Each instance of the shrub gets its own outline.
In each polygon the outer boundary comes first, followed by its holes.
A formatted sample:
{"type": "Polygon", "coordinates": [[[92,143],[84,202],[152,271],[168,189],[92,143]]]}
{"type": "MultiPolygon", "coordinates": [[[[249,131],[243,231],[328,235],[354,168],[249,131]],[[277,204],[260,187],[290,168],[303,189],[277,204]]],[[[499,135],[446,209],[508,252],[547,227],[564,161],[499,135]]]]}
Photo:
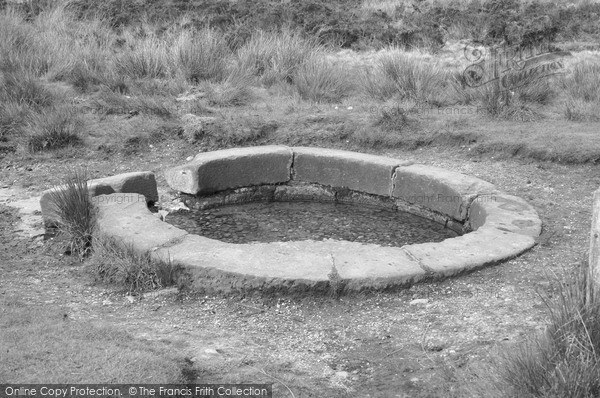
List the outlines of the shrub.
{"type": "Polygon", "coordinates": [[[350,93],[352,88],[350,83],[349,74],[343,67],[338,64],[334,64],[326,59],[322,56],[316,56],[303,64],[296,73],[293,79],[293,83],[301,97],[306,100],[317,102],[339,102],[350,93]]]}
{"type": "Polygon", "coordinates": [[[149,252],[141,253],[134,250],[132,246],[123,244],[112,238],[104,236],[97,236],[93,242],[94,251],[90,264],[101,281],[125,287],[131,293],[137,293],[167,287],[175,284],[182,268],[169,261],[165,261],[152,257],[149,252]]]}
{"type": "Polygon", "coordinates": [[[29,149],[33,152],[63,148],[63,147],[80,145],[82,142],[79,134],[83,123],[80,117],[73,108],[67,107],[60,107],[47,109],[40,112],[31,114],[27,124],[30,132],[29,141],[29,149]]]}
{"type": "Polygon", "coordinates": [[[91,198],[87,182],[87,174],[83,171],[72,171],[64,180],[62,185],[52,190],[50,194],[50,200],[53,217],[57,222],[59,231],[64,232],[70,237],[70,253],[78,253],[81,258],[89,254],[92,246],[92,234],[95,226],[96,218],[96,210],[91,198]]]}

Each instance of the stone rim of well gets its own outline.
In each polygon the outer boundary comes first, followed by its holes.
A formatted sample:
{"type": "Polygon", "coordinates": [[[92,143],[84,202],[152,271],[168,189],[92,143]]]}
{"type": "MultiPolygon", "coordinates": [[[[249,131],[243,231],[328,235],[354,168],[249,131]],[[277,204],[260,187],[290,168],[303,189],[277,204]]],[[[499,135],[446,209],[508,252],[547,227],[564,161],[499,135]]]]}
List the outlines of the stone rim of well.
{"type": "Polygon", "coordinates": [[[133,246],[135,250],[182,265],[186,270],[192,289],[206,292],[228,292],[252,290],[267,292],[331,291],[332,283],[345,291],[378,290],[409,286],[417,282],[439,279],[500,262],[516,256],[533,247],[541,231],[541,221],[535,209],[522,199],[499,191],[494,185],[477,178],[439,168],[381,156],[331,149],[272,145],[230,149],[201,153],[188,163],[166,170],[165,177],[171,189],[194,197],[201,207],[260,200],[338,200],[375,205],[383,197],[386,203],[393,202],[397,209],[424,216],[465,234],[444,241],[389,247],[346,241],[302,241],[238,244],[223,242],[188,233],[158,219],[148,210],[147,203],[158,197],[154,176],[147,173],[127,173],[126,183],[121,175],[93,181],[103,188],[94,193],[99,210],[97,231],[133,246]],[[119,183],[106,192],[111,180],[119,183]]]}

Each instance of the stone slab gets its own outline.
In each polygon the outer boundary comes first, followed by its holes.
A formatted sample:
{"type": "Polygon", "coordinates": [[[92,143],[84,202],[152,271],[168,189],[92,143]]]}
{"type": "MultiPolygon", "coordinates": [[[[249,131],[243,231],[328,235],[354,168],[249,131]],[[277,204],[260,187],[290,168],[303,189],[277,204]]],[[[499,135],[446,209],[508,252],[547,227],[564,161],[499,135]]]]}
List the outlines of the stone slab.
{"type": "Polygon", "coordinates": [[[438,277],[451,276],[466,271],[497,263],[514,257],[534,246],[535,242],[533,237],[501,230],[491,227],[484,226],[476,231],[457,237],[448,239],[437,243],[425,243],[409,245],[403,247],[407,254],[421,265],[425,270],[438,277]]]}
{"type": "Polygon", "coordinates": [[[466,220],[469,204],[477,195],[490,194],[499,192],[494,185],[480,179],[436,167],[416,164],[397,168],[393,178],[393,196],[398,199],[436,211],[462,222],[466,220]]]}
{"type": "MultiPolygon", "coordinates": [[[[329,285],[330,274],[334,265],[347,290],[358,290],[388,286],[409,285],[425,277],[425,273],[418,263],[412,260],[399,248],[386,248],[375,245],[368,245],[352,242],[328,240],[324,241],[301,241],[243,244],[231,244],[195,235],[187,235],[182,241],[170,246],[157,249],[152,253],[159,258],[183,265],[194,274],[207,276],[207,269],[213,269],[211,277],[223,279],[216,271],[220,271],[231,277],[224,280],[217,290],[245,290],[258,287],[265,289],[276,281],[280,284],[289,285],[294,283],[303,285],[306,290],[318,290],[329,285]],[[230,285],[235,280],[236,288],[230,285]]],[[[211,290],[217,289],[211,281],[211,290]]]]}
{"type": "MultiPolygon", "coordinates": [[[[106,195],[114,193],[132,193],[144,195],[148,202],[154,202],[158,201],[159,197],[154,173],[147,171],[142,172],[135,172],[125,173],[103,178],[90,180],[88,182],[88,188],[91,196],[106,195]]],[[[54,213],[51,196],[51,191],[64,189],[65,187],[61,185],[48,190],[44,191],[40,199],[40,205],[44,222],[49,223],[57,220],[54,213]]]]}
{"type": "Polygon", "coordinates": [[[426,273],[416,260],[410,258],[402,248],[396,247],[384,247],[372,244],[362,244],[351,242],[339,241],[336,246],[336,250],[331,252],[335,263],[336,269],[344,284],[346,292],[351,291],[359,291],[367,289],[376,289],[380,290],[395,287],[403,286],[405,287],[422,280],[426,277],[426,273]]]}
{"type": "Polygon", "coordinates": [[[411,162],[367,154],[339,150],[307,147],[293,147],[294,156],[293,173],[293,179],[297,181],[309,182],[334,187],[345,187],[356,191],[385,196],[390,196],[392,189],[392,175],[397,166],[410,164],[411,162]]]}
{"type": "Polygon", "coordinates": [[[97,226],[98,232],[117,239],[117,241],[133,246],[135,250],[141,253],[151,250],[157,247],[170,244],[185,237],[188,233],[171,225],[161,221],[148,210],[145,197],[137,194],[118,194],[100,195],[93,199],[98,209],[97,226]]]}
{"type": "Polygon", "coordinates": [[[290,180],[291,168],[293,157],[291,149],[285,146],[262,146],[259,147],[236,148],[203,153],[199,154],[189,163],[166,170],[165,175],[167,182],[172,189],[194,195],[208,194],[225,190],[255,185],[283,183],[290,180]]]}
{"type": "Polygon", "coordinates": [[[469,211],[469,225],[472,230],[476,230],[485,224],[486,227],[492,227],[502,230],[530,236],[536,238],[540,235],[542,227],[542,223],[535,209],[522,198],[504,194],[494,194],[476,197],[471,204],[469,211]]]}

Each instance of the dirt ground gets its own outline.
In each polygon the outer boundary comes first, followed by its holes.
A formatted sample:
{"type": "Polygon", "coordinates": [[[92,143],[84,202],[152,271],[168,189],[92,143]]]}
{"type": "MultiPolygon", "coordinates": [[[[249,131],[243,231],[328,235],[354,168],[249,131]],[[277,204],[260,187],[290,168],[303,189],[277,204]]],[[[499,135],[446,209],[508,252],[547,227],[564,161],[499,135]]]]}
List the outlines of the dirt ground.
{"type": "MultiPolygon", "coordinates": [[[[525,160],[470,156],[467,151],[423,148],[415,151],[386,150],[375,153],[442,167],[476,176],[492,183],[502,190],[522,197],[535,206],[543,221],[543,234],[533,249],[515,259],[465,275],[434,283],[416,285],[399,292],[362,294],[335,299],[319,297],[206,297],[186,293],[135,297],[95,281],[86,264],[64,255],[56,244],[20,237],[15,233],[17,213],[5,204],[0,205],[0,300],[5,303],[17,299],[46,310],[60,312],[74,322],[97,322],[114,326],[141,340],[162,342],[183,353],[191,366],[190,381],[223,383],[230,382],[274,383],[274,397],[423,397],[474,396],[474,369],[484,369],[495,355],[544,330],[548,312],[543,298],[552,297],[556,290],[558,276],[569,273],[586,254],[590,224],[592,192],[600,187],[600,172],[596,165],[563,165],[525,160]],[[413,299],[428,299],[415,304],[413,299]]],[[[126,156],[67,152],[61,157],[13,157],[0,160],[0,189],[11,190],[11,201],[33,196],[55,183],[74,165],[86,165],[92,178],[128,171],[154,170],[162,190],[167,188],[160,170],[184,162],[193,150],[178,140],[140,153],[126,156]]]]}

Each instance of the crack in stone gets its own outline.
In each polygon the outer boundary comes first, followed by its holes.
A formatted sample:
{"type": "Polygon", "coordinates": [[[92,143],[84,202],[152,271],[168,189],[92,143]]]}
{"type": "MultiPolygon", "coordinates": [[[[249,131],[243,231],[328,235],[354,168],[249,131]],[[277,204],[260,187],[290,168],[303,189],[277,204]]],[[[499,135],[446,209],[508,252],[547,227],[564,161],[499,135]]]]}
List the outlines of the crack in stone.
{"type": "Polygon", "coordinates": [[[176,238],[170,239],[170,240],[151,249],[152,252],[155,252],[159,250],[166,249],[170,248],[178,244],[182,243],[185,238],[191,234],[187,233],[186,234],[176,238]]]}
{"type": "Polygon", "coordinates": [[[420,258],[419,258],[410,252],[406,247],[407,246],[400,247],[402,251],[403,250],[411,260],[415,262],[428,274],[434,274],[434,273],[433,269],[432,269],[423,263],[420,258]]]}

